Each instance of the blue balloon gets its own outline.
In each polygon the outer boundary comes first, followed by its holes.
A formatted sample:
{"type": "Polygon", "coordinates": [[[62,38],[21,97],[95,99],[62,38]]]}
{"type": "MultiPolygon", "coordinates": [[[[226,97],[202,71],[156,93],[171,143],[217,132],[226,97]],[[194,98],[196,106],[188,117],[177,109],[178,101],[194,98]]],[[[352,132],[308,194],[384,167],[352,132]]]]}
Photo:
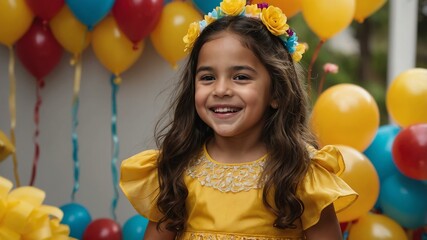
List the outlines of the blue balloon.
{"type": "Polygon", "coordinates": [[[401,130],[398,126],[394,125],[384,125],[379,128],[375,137],[373,141],[369,146],[364,152],[364,153],[373,164],[379,176],[380,182],[389,176],[397,174],[399,171],[396,166],[393,160],[392,153],[392,148],[394,140],[397,135],[401,130]]]}
{"type": "Polygon", "coordinates": [[[415,229],[427,225],[427,186],[420,181],[409,178],[400,173],[388,177],[381,186],[379,200],[383,214],[388,216],[393,219],[402,226],[409,229],[415,229]]]}
{"type": "Polygon", "coordinates": [[[87,26],[89,30],[92,30],[94,26],[104,18],[110,11],[114,4],[114,0],[66,0],[66,3],[72,12],[78,20],[87,26]]]}
{"type": "Polygon", "coordinates": [[[164,0],[163,3],[163,5],[165,5],[171,2],[173,0],[164,0]]]}
{"type": "Polygon", "coordinates": [[[60,207],[64,214],[61,224],[64,224],[69,226],[70,230],[70,236],[78,239],[82,239],[83,234],[89,224],[92,220],[91,216],[89,212],[86,208],[79,204],[74,203],[70,203],[64,205],[60,207]]]}
{"type": "Polygon", "coordinates": [[[207,14],[221,4],[219,3],[223,0],[193,0],[193,2],[198,9],[204,14],[206,15],[207,14]]]}
{"type": "Polygon", "coordinates": [[[139,240],[143,239],[148,223],[147,219],[140,215],[135,215],[126,221],[123,227],[122,231],[124,240],[139,240]]]}

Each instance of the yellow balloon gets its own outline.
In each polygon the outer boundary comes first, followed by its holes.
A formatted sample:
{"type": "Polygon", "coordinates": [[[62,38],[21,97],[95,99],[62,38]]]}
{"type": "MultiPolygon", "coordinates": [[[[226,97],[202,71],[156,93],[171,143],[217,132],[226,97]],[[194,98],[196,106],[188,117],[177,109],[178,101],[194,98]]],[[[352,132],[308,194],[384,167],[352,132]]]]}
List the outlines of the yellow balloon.
{"type": "Polygon", "coordinates": [[[379,109],[373,97],[363,88],[353,84],[338,84],[328,89],[320,95],[314,106],[310,122],[311,126],[321,145],[340,144],[350,146],[360,151],[364,151],[370,144],[373,140],[378,129],[380,121],[379,116],[379,109]]]}
{"type": "Polygon", "coordinates": [[[345,170],[340,176],[349,186],[359,194],[358,199],[350,206],[342,211],[337,213],[338,220],[341,222],[346,222],[355,220],[367,213],[372,209],[376,202],[379,194],[379,178],[375,168],[369,159],[362,153],[351,147],[343,145],[336,145],[343,156],[345,164],[345,170]]]}
{"type": "Polygon", "coordinates": [[[177,67],[177,62],[186,56],[184,49],[185,45],[182,38],[187,34],[187,31],[190,23],[201,20],[202,18],[199,12],[193,8],[191,4],[180,1],[172,1],[163,8],[160,19],[152,33],[149,35],[154,47],[159,54],[161,56],[175,68],[177,67]]]}
{"type": "Polygon", "coordinates": [[[87,48],[90,43],[91,38],[91,34],[88,30],[87,27],[78,20],[71,11],[67,5],[64,5],[60,12],[53,17],[49,23],[53,34],[60,44],[69,52],[75,55],[79,55],[83,50],[87,48]]]}
{"type": "Polygon", "coordinates": [[[302,13],[305,20],[310,28],[321,40],[325,41],[344,29],[349,26],[354,16],[355,8],[355,0],[338,0],[340,1],[332,0],[302,0],[302,13]]]}
{"type": "Polygon", "coordinates": [[[386,98],[386,105],[389,113],[395,122],[402,127],[406,127],[413,124],[423,123],[427,123],[427,69],[421,68],[413,68],[399,74],[393,81],[387,91],[386,98]]]}
{"type": "Polygon", "coordinates": [[[288,18],[290,18],[294,16],[298,13],[300,12],[302,5],[302,0],[254,0],[250,3],[256,4],[261,3],[267,3],[270,5],[272,5],[280,8],[285,14],[288,18]]]}
{"type": "Polygon", "coordinates": [[[111,15],[107,17],[95,27],[92,37],[92,46],[95,54],[102,64],[106,68],[117,76],[132,66],[138,59],[142,53],[144,46],[143,41],[139,42],[135,49],[133,43],[121,32],[114,18],[111,15]]]}
{"type": "Polygon", "coordinates": [[[24,34],[29,28],[33,20],[34,16],[31,10],[26,3],[25,0],[2,0],[0,3],[0,43],[10,47],[20,38],[24,35],[24,34]]]}
{"type": "Polygon", "coordinates": [[[403,228],[396,222],[392,219],[384,215],[370,213],[365,215],[360,218],[350,227],[349,232],[348,239],[355,240],[361,239],[366,240],[408,240],[407,236],[403,228]]]}
{"type": "Polygon", "coordinates": [[[354,19],[360,23],[362,23],[365,19],[371,15],[379,9],[385,4],[386,0],[356,0],[356,7],[354,17],[354,19]]]}

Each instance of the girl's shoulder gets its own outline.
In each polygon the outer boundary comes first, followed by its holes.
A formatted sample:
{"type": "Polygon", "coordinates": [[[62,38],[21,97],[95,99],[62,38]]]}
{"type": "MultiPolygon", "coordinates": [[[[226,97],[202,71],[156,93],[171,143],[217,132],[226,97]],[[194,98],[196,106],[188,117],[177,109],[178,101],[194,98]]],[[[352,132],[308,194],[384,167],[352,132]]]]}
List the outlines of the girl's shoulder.
{"type": "Polygon", "coordinates": [[[150,150],[146,150],[132,156],[122,161],[121,166],[122,169],[126,169],[131,168],[129,169],[135,168],[139,168],[143,167],[148,164],[150,165],[155,164],[156,164],[159,153],[159,150],[151,149],[150,150]]]}
{"type": "Polygon", "coordinates": [[[333,203],[336,211],[337,212],[341,211],[349,206],[357,199],[358,195],[346,182],[339,177],[345,171],[345,164],[342,156],[338,148],[332,145],[328,145],[318,150],[313,147],[309,146],[308,149],[310,151],[311,163],[306,174],[299,186],[297,192],[298,197],[304,204],[304,212],[301,218],[303,224],[303,228],[306,229],[316,224],[320,217],[320,214],[324,208],[333,203]]]}
{"type": "Polygon", "coordinates": [[[307,147],[310,154],[311,162],[311,169],[314,167],[321,167],[325,169],[329,172],[337,175],[341,175],[345,169],[345,164],[341,153],[337,147],[332,145],[327,145],[320,149],[316,149],[310,145],[307,147]]]}
{"type": "Polygon", "coordinates": [[[135,209],[142,215],[152,221],[157,221],[160,219],[161,215],[157,208],[155,199],[157,198],[159,185],[158,184],[157,159],[159,155],[159,150],[146,150],[122,161],[120,179],[120,186],[123,192],[135,209]]]}

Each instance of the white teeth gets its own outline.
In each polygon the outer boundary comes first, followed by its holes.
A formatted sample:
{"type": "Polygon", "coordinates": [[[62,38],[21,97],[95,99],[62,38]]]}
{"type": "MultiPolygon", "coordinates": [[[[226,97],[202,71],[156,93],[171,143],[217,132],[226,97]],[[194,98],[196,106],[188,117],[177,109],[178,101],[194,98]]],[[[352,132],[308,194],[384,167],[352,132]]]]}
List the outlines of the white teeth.
{"type": "Polygon", "coordinates": [[[231,113],[236,112],[239,110],[236,108],[224,107],[226,108],[215,108],[212,110],[216,113],[231,113]]]}

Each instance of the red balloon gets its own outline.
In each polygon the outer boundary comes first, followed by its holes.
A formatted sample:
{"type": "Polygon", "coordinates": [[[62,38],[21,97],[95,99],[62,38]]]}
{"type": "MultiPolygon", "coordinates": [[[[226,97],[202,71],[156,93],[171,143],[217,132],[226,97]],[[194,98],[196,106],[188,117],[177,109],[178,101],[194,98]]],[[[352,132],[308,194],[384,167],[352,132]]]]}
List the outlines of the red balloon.
{"type": "Polygon", "coordinates": [[[83,240],[122,240],[122,234],[121,230],[120,225],[113,220],[111,219],[104,218],[100,218],[90,223],[85,230],[83,234],[83,240]]]}
{"type": "Polygon", "coordinates": [[[116,0],[112,9],[112,13],[118,24],[121,31],[135,44],[140,41],[151,33],[156,25],[160,17],[162,11],[163,5],[163,0],[116,0]]]}
{"type": "Polygon", "coordinates": [[[46,22],[53,18],[59,11],[61,9],[65,2],[64,0],[26,0],[26,1],[28,5],[35,15],[39,17],[45,21],[46,22]]]}
{"type": "Polygon", "coordinates": [[[25,33],[23,37],[17,41],[15,47],[17,55],[24,67],[38,80],[40,80],[53,70],[53,69],[59,62],[63,53],[63,49],[53,35],[48,25],[43,25],[41,18],[36,18],[33,22],[29,30],[25,33]]]}
{"type": "Polygon", "coordinates": [[[393,159],[397,167],[402,173],[408,177],[419,180],[427,180],[427,122],[422,124],[418,124],[412,125],[399,132],[394,141],[392,149],[393,159]]]}

